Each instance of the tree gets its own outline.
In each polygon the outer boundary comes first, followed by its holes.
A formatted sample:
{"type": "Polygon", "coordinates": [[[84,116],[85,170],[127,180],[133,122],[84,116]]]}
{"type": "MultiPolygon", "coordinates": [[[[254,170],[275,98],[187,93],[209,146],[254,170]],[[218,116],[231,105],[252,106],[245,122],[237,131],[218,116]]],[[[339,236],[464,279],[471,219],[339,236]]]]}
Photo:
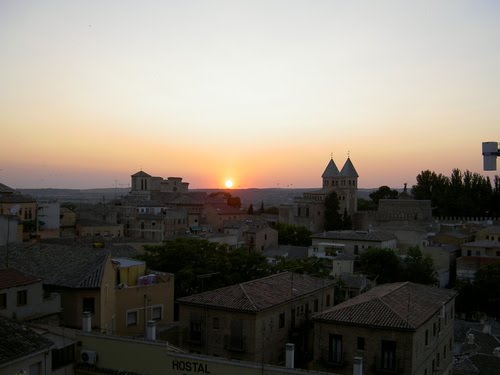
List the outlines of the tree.
{"type": "Polygon", "coordinates": [[[247,212],[249,215],[253,215],[254,211],[253,204],[250,204],[250,205],[247,212]]]}
{"type": "Polygon", "coordinates": [[[148,268],[175,274],[175,299],[197,293],[222,287],[250,280],[268,275],[270,270],[265,257],[260,253],[243,249],[231,250],[225,245],[198,239],[189,239],[168,240],[162,245],[145,247],[145,253],[138,258],[146,261],[148,268]],[[214,274],[210,277],[202,279],[201,275],[214,274]]]}
{"type": "Polygon", "coordinates": [[[407,256],[404,261],[401,276],[402,281],[409,281],[422,284],[432,285],[437,283],[438,281],[434,267],[433,260],[428,253],[424,255],[418,247],[410,247],[407,252],[407,256]]]}
{"type": "Polygon", "coordinates": [[[339,212],[339,200],[337,195],[335,191],[332,191],[325,199],[325,212],[324,229],[328,231],[331,230],[337,230],[342,229],[343,225],[342,221],[342,217],[339,212]]]}
{"type": "Polygon", "coordinates": [[[261,214],[265,213],[264,204],[263,200],[261,203],[261,205],[259,211],[260,215],[261,214]]]}
{"type": "Polygon", "coordinates": [[[399,194],[398,191],[389,187],[384,185],[385,186],[380,186],[379,189],[369,194],[369,196],[375,205],[378,205],[380,199],[397,199],[399,194]]]}
{"type": "Polygon", "coordinates": [[[412,196],[416,199],[423,199],[430,200],[433,208],[433,214],[436,216],[468,217],[481,216],[492,217],[500,214],[500,182],[498,176],[495,176],[495,180],[493,185],[488,177],[468,171],[462,172],[458,169],[454,169],[450,177],[447,177],[428,170],[421,172],[416,178],[417,184],[412,187],[412,196]]]}
{"type": "Polygon", "coordinates": [[[275,273],[287,271],[291,271],[296,273],[325,278],[330,276],[331,269],[331,262],[325,261],[325,259],[313,257],[309,257],[304,259],[287,259],[283,257],[276,257],[277,263],[272,268],[272,272],[275,273]]]}
{"type": "Polygon", "coordinates": [[[352,223],[351,218],[347,211],[347,208],[344,208],[344,212],[342,218],[342,229],[349,230],[353,229],[352,228],[352,223]]]}
{"type": "Polygon", "coordinates": [[[361,262],[361,271],[367,275],[370,279],[374,280],[379,284],[394,282],[398,281],[401,269],[400,261],[398,255],[393,250],[384,248],[369,248],[361,254],[360,258],[361,262]]]}
{"type": "Polygon", "coordinates": [[[278,243],[281,245],[308,246],[312,244],[311,236],[312,232],[305,227],[278,222],[274,227],[278,232],[278,243]]]}

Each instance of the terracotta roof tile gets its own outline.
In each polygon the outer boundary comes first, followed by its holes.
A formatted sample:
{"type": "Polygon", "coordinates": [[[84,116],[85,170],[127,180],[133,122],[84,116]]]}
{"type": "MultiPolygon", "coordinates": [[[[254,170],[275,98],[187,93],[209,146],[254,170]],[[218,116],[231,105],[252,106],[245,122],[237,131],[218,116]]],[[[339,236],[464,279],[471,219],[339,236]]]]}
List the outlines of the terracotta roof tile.
{"type": "Polygon", "coordinates": [[[38,278],[26,275],[16,270],[12,269],[0,269],[0,290],[15,287],[33,284],[42,281],[40,278],[38,278]]]}
{"type": "Polygon", "coordinates": [[[334,281],[304,275],[285,272],[247,282],[226,287],[178,299],[179,303],[198,305],[217,308],[235,310],[249,312],[258,312],[300,297],[332,285],[334,281]]]}
{"type": "MultiPolygon", "coordinates": [[[[109,249],[94,249],[85,247],[53,245],[54,244],[39,244],[15,243],[8,246],[9,257],[8,266],[25,274],[42,279],[44,284],[54,285],[73,288],[99,288],[101,283],[102,277],[107,260],[111,258],[109,249]]],[[[6,268],[6,263],[7,248],[4,246],[0,248],[0,268],[6,268]]]]}
{"type": "Polygon", "coordinates": [[[342,303],[325,312],[316,315],[314,319],[320,321],[334,322],[361,325],[389,328],[408,329],[415,329],[425,322],[441,308],[442,304],[447,302],[455,296],[456,292],[413,283],[406,282],[402,283],[385,284],[372,289],[360,295],[342,303]]]}
{"type": "Polygon", "coordinates": [[[0,365],[4,364],[22,357],[37,353],[42,350],[50,348],[54,343],[31,330],[25,326],[17,322],[0,315],[0,330],[1,334],[0,345],[0,365]]]}

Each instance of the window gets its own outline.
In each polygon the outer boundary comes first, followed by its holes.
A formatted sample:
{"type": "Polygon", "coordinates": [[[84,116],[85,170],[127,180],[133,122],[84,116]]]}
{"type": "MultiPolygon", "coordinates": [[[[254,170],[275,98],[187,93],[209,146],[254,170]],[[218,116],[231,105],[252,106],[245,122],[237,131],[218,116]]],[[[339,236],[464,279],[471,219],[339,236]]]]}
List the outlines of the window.
{"type": "Polygon", "coordinates": [[[467,256],[471,256],[472,255],[472,251],[471,250],[467,250],[467,256]]]}
{"type": "Polygon", "coordinates": [[[500,257],[500,251],[496,251],[496,256],[499,257],[500,257]]]}
{"type": "Polygon", "coordinates": [[[329,293],[326,297],[326,306],[329,307],[330,305],[330,297],[329,293]]]}
{"type": "Polygon", "coordinates": [[[17,306],[23,306],[27,304],[27,290],[17,291],[17,306]]]}
{"type": "Polygon", "coordinates": [[[429,333],[427,329],[425,332],[425,345],[428,346],[429,340],[429,333]]]}
{"type": "Polygon", "coordinates": [[[201,321],[197,321],[193,320],[190,323],[190,340],[193,341],[200,342],[201,340],[201,321]]]}
{"type": "Polygon", "coordinates": [[[381,368],[384,370],[396,370],[396,341],[390,341],[382,340],[381,360],[381,368]]]}
{"type": "Polygon", "coordinates": [[[480,256],[481,255],[481,251],[479,250],[476,251],[476,256],[480,256]]]}
{"type": "Polygon", "coordinates": [[[279,327],[280,329],[285,327],[285,313],[281,313],[279,316],[279,327]]]}
{"type": "Polygon", "coordinates": [[[443,349],[443,359],[446,359],[446,348],[447,350],[446,344],[443,349]]]}
{"type": "Polygon", "coordinates": [[[317,302],[319,302],[318,299],[315,299],[314,302],[314,312],[318,312],[319,309],[318,308],[319,303],[317,302]]]}
{"type": "Polygon", "coordinates": [[[130,326],[137,325],[137,321],[138,319],[137,315],[137,311],[130,311],[128,312],[127,313],[127,326],[130,326]]]}
{"type": "Polygon", "coordinates": [[[95,299],[93,298],[83,298],[82,303],[82,312],[89,312],[92,314],[94,314],[95,310],[95,299]]]}
{"type": "Polygon", "coordinates": [[[244,348],[243,341],[243,321],[241,320],[235,320],[231,321],[230,331],[229,346],[232,349],[241,350],[244,348]]]}
{"type": "Polygon", "coordinates": [[[436,331],[437,326],[436,328],[436,322],[434,322],[433,325],[433,337],[437,336],[436,335],[437,329],[436,331]]]}
{"type": "Polygon", "coordinates": [[[363,337],[358,337],[357,340],[357,350],[364,351],[365,349],[365,338],[363,337]]]}
{"type": "Polygon", "coordinates": [[[151,316],[152,320],[161,320],[162,318],[162,306],[158,306],[156,307],[152,307],[151,312],[151,316]]]}
{"type": "Polygon", "coordinates": [[[217,317],[213,318],[213,329],[219,329],[220,325],[219,324],[219,319],[220,318],[217,317]]]}
{"type": "Polygon", "coordinates": [[[354,254],[357,255],[359,254],[359,247],[358,245],[354,245],[354,254]]]}
{"type": "Polygon", "coordinates": [[[7,305],[6,293],[1,293],[0,296],[0,310],[6,309],[7,305]]]}
{"type": "Polygon", "coordinates": [[[328,361],[334,363],[341,363],[342,361],[342,336],[340,335],[330,334],[329,339],[329,344],[328,361]]]}

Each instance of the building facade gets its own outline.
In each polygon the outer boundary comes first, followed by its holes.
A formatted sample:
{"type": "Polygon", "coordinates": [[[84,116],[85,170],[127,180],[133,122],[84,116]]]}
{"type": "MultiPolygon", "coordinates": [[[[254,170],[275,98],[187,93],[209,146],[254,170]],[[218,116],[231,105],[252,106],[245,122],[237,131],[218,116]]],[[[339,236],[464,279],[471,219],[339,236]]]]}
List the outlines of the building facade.
{"type": "Polygon", "coordinates": [[[285,344],[289,342],[295,343],[296,363],[304,364],[312,359],[312,335],[310,318],[313,313],[322,311],[333,305],[334,281],[290,273],[281,273],[275,275],[179,299],[180,313],[179,323],[181,330],[180,347],[193,352],[234,359],[271,364],[284,364],[285,356],[285,344]]]}
{"type": "Polygon", "coordinates": [[[322,187],[320,190],[304,193],[302,197],[295,198],[293,204],[287,205],[281,205],[279,209],[279,221],[289,224],[304,226],[314,232],[324,229],[325,200],[332,191],[336,193],[339,200],[339,211],[342,215],[345,211],[352,218],[357,211],[357,205],[358,173],[349,157],[340,172],[332,158],[322,175],[322,187]]]}
{"type": "Polygon", "coordinates": [[[348,375],[353,373],[354,367],[362,363],[363,374],[413,374],[417,375],[450,374],[452,370],[452,352],[455,291],[453,291],[406,282],[405,283],[385,284],[374,288],[313,317],[315,333],[315,369],[348,375]]]}

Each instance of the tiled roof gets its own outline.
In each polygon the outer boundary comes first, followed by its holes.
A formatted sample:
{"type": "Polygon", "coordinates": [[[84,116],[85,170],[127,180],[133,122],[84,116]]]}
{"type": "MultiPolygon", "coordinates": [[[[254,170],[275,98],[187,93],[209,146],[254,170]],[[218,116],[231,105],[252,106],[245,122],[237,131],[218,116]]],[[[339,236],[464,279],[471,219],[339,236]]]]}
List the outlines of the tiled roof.
{"type": "Polygon", "coordinates": [[[340,175],[344,177],[359,177],[359,176],[350,159],[351,158],[348,158],[345,163],[341,171],[340,170],[340,175]]]}
{"type": "Polygon", "coordinates": [[[481,230],[481,234],[500,234],[500,226],[489,226],[481,230]]]}
{"type": "Polygon", "coordinates": [[[479,371],[479,374],[498,374],[500,371],[500,357],[490,354],[491,355],[481,354],[477,354],[468,358],[479,371]]]}
{"type": "Polygon", "coordinates": [[[78,225],[82,227],[118,227],[123,225],[121,224],[113,223],[90,219],[78,219],[76,223],[78,225]]]}
{"type": "Polygon", "coordinates": [[[237,215],[246,214],[246,212],[242,211],[239,209],[224,203],[222,204],[218,203],[220,204],[211,204],[211,208],[212,207],[216,210],[219,215],[237,215]]]}
{"type": "Polygon", "coordinates": [[[330,231],[313,234],[311,237],[315,239],[326,239],[345,240],[368,241],[378,242],[383,241],[394,240],[398,238],[391,233],[380,231],[354,231],[348,230],[344,231],[340,230],[338,231],[330,231]]]}
{"type": "Polygon", "coordinates": [[[491,240],[479,240],[477,241],[471,242],[463,244],[462,245],[463,247],[467,246],[468,247],[487,248],[500,248],[500,242],[491,240]]]}
{"type": "MultiPolygon", "coordinates": [[[[86,247],[65,246],[49,244],[37,244],[17,243],[15,244],[9,244],[8,251],[9,257],[8,266],[25,274],[41,278],[44,284],[75,288],[100,288],[105,265],[110,257],[110,252],[107,248],[101,249],[94,249],[86,247]]],[[[5,262],[8,249],[4,246],[0,248],[0,268],[6,268],[5,262]]]]}
{"type": "Polygon", "coordinates": [[[241,311],[248,312],[258,312],[283,303],[290,301],[334,284],[333,280],[322,279],[310,276],[285,272],[247,282],[226,287],[178,299],[178,303],[196,305],[215,308],[241,311]]]}
{"type": "Polygon", "coordinates": [[[494,349],[500,346],[500,341],[494,336],[474,329],[470,329],[467,333],[466,337],[463,344],[461,348],[461,354],[474,354],[478,353],[490,355],[493,354],[494,349]],[[473,342],[469,344],[468,336],[473,334],[473,342]]]}
{"type": "Polygon", "coordinates": [[[0,184],[0,194],[5,193],[12,194],[10,193],[15,193],[16,191],[8,186],[1,183],[0,184]]]}
{"type": "Polygon", "coordinates": [[[41,279],[34,277],[26,275],[16,270],[12,269],[0,269],[0,290],[15,287],[33,284],[42,281],[41,279]]]}
{"type": "Polygon", "coordinates": [[[1,334],[0,345],[0,365],[10,362],[22,357],[28,356],[49,348],[54,344],[51,341],[34,332],[25,326],[17,322],[0,315],[0,330],[1,334]]]}
{"type": "Polygon", "coordinates": [[[321,177],[324,178],[328,178],[337,177],[341,174],[340,173],[333,159],[331,159],[328,164],[326,168],[321,177]]]}
{"type": "Polygon", "coordinates": [[[280,245],[276,245],[267,249],[262,252],[267,257],[288,256],[285,258],[290,259],[306,259],[308,256],[308,246],[280,245]]]}
{"type": "Polygon", "coordinates": [[[442,304],[447,302],[455,296],[456,292],[408,282],[401,283],[385,284],[372,289],[358,296],[344,302],[322,313],[315,315],[314,320],[336,323],[351,324],[383,328],[408,329],[412,330],[416,329],[436,313],[441,308],[442,304]]]}
{"type": "Polygon", "coordinates": [[[148,174],[141,170],[142,171],[136,172],[137,173],[131,175],[131,177],[150,177],[152,176],[148,174]]]}
{"type": "Polygon", "coordinates": [[[0,202],[5,203],[30,203],[35,202],[37,201],[33,198],[29,196],[20,194],[1,194],[0,192],[0,202]]]}

